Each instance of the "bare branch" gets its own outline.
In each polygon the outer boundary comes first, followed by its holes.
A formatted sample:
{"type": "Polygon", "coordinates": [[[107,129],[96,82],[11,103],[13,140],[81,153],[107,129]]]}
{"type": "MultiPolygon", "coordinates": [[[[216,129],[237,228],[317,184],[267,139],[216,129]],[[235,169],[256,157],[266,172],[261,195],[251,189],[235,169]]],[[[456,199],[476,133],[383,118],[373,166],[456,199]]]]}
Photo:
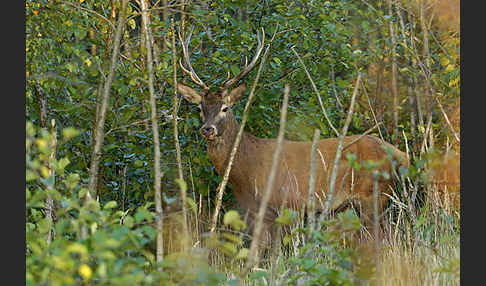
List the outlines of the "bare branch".
{"type": "Polygon", "coordinates": [[[343,151],[345,150],[352,145],[358,141],[363,137],[367,135],[381,124],[382,124],[381,122],[374,125],[374,126],[370,128],[362,134],[359,137],[348,143],[343,147],[343,151]]]}
{"type": "Polygon", "coordinates": [[[344,126],[343,126],[341,134],[339,135],[338,144],[336,152],[330,180],[329,189],[324,206],[323,212],[321,213],[320,220],[322,221],[327,215],[329,211],[334,194],[335,190],[335,186],[338,170],[339,161],[340,161],[343,149],[343,142],[347,132],[352,116],[354,110],[354,106],[356,95],[357,95],[361,78],[361,74],[359,74],[357,79],[352,97],[350,106],[344,126]]]}
{"type": "Polygon", "coordinates": [[[228,165],[225,170],[225,173],[222,181],[218,188],[217,200],[210,230],[212,234],[215,231],[216,227],[223,194],[226,186],[234,159],[236,153],[240,142],[247,119],[248,118],[249,108],[254,97],[256,87],[260,77],[261,72],[263,68],[269,49],[278,29],[276,29],[274,34],[270,43],[265,50],[264,54],[262,59],[253,85],[248,99],[246,103],[240,127],[231,152],[230,155],[228,165]]]}
{"type": "MultiPolygon", "coordinates": [[[[101,100],[100,112],[95,130],[94,139],[95,143],[93,149],[91,157],[91,163],[89,171],[89,180],[88,187],[89,191],[85,194],[87,199],[91,199],[96,189],[97,183],[99,164],[101,153],[101,149],[104,139],[105,134],[104,131],[104,125],[109,102],[110,92],[116,68],[119,56],[120,42],[123,29],[125,25],[126,7],[129,0],[123,0],[121,11],[119,14],[117,27],[116,27],[110,71],[105,83],[101,100]]],[[[83,236],[88,235],[83,230],[82,235],[83,236]]]]}
{"type": "Polygon", "coordinates": [[[450,129],[458,143],[460,143],[460,140],[458,135],[451,123],[447,115],[444,110],[442,105],[439,100],[438,97],[434,97],[437,102],[442,113],[450,129]]]}
{"type": "Polygon", "coordinates": [[[318,145],[320,137],[320,129],[315,129],[314,135],[311,147],[310,162],[310,169],[309,186],[307,206],[308,206],[308,213],[310,229],[311,236],[313,231],[315,228],[316,230],[315,221],[315,179],[315,175],[317,167],[317,153],[318,145]]]}
{"type": "Polygon", "coordinates": [[[86,8],[76,4],[66,1],[59,1],[60,3],[65,4],[78,9],[88,12],[102,19],[108,23],[111,27],[111,28],[115,29],[115,25],[108,19],[104,16],[91,9],[86,8]]]}
{"type": "Polygon", "coordinates": [[[54,235],[53,222],[55,210],[54,207],[54,200],[49,192],[54,189],[55,185],[55,173],[51,164],[53,163],[56,157],[57,138],[55,125],[55,121],[53,118],[51,121],[51,134],[52,138],[51,145],[51,155],[50,153],[48,168],[49,166],[49,177],[53,178],[47,186],[47,192],[48,192],[46,200],[46,217],[49,223],[49,230],[47,234],[47,244],[50,244],[52,240],[54,235]]]}
{"type": "Polygon", "coordinates": [[[277,145],[275,151],[273,155],[272,167],[266,187],[259,209],[253,234],[252,242],[251,243],[249,257],[246,265],[244,273],[249,271],[249,269],[258,263],[259,258],[258,253],[258,247],[260,240],[261,233],[263,228],[263,221],[269,200],[271,196],[272,192],[273,185],[277,171],[280,153],[281,153],[284,138],[285,130],[286,118],[289,94],[290,91],[288,83],[285,86],[283,103],[281,111],[280,125],[279,132],[277,140],[277,145]]]}
{"type": "Polygon", "coordinates": [[[295,51],[294,47],[291,47],[291,49],[297,57],[299,61],[303,67],[306,73],[306,74],[310,81],[315,93],[316,93],[320,105],[323,113],[330,126],[337,136],[339,136],[339,133],[333,125],[327,114],[327,113],[323,105],[323,103],[320,94],[305,65],[298,53],[295,51]]]}
{"type": "MultiPolygon", "coordinates": [[[[180,145],[179,146],[178,129],[177,117],[178,107],[178,101],[177,88],[174,88],[173,107],[173,129],[174,139],[176,150],[176,157],[178,169],[179,180],[184,181],[183,174],[180,145]]],[[[177,85],[177,65],[176,52],[175,29],[174,20],[175,19],[171,18],[172,42],[173,69],[173,77],[174,87],[178,86],[177,85]]],[[[183,218],[183,222],[184,240],[188,240],[190,238],[188,230],[187,220],[186,201],[186,189],[181,186],[182,212],[183,218]]],[[[183,243],[184,248],[187,243],[183,243]]]]}

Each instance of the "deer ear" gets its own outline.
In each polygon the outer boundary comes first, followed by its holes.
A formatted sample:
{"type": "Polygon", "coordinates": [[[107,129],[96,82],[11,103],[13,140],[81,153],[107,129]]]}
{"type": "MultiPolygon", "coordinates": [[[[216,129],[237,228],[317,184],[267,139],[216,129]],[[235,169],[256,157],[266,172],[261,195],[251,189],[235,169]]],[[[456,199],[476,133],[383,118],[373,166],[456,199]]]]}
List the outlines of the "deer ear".
{"type": "Polygon", "coordinates": [[[244,82],[237,87],[231,90],[228,96],[225,97],[225,103],[229,106],[233,105],[236,102],[242,97],[243,97],[246,89],[246,85],[244,82]]]}
{"type": "Polygon", "coordinates": [[[190,87],[183,84],[178,83],[177,85],[177,89],[178,91],[185,99],[194,104],[198,104],[201,102],[202,98],[195,90],[190,87]]]}

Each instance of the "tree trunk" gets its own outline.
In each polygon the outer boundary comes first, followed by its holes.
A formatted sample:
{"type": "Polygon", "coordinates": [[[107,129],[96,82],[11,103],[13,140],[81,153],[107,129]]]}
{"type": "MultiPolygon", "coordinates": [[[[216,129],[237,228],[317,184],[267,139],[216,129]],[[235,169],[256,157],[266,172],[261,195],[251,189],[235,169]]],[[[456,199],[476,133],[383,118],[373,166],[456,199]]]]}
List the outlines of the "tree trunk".
{"type": "MultiPolygon", "coordinates": [[[[163,222],[162,218],[163,212],[162,206],[161,183],[162,172],[160,166],[161,157],[160,152],[160,147],[157,116],[157,111],[154,87],[154,82],[152,50],[152,45],[149,31],[150,29],[150,19],[147,11],[148,7],[147,0],[140,0],[140,3],[142,11],[142,19],[144,35],[143,40],[146,46],[147,63],[149,84],[151,116],[154,151],[154,183],[155,207],[157,216],[156,221],[157,232],[156,239],[156,262],[159,263],[163,260],[163,222]]],[[[157,268],[161,271],[161,266],[157,268]]]]}
{"type": "MultiPolygon", "coordinates": [[[[40,86],[38,82],[36,82],[37,98],[39,106],[39,115],[40,127],[45,130],[47,130],[47,99],[40,86]]],[[[54,233],[53,232],[52,226],[55,214],[54,203],[52,196],[48,192],[45,204],[45,214],[46,218],[49,222],[50,228],[46,236],[47,244],[50,244],[53,238],[54,233]]],[[[56,146],[56,140],[55,123],[54,118],[51,123],[52,125],[52,135],[51,148],[50,161],[54,160],[55,160],[56,146]]],[[[54,178],[46,187],[47,192],[54,188],[54,178]]],[[[49,176],[56,176],[53,170],[50,162],[48,164],[49,176]]]]}
{"type": "MultiPolygon", "coordinates": [[[[420,1],[420,20],[423,36],[423,45],[422,56],[424,63],[425,70],[424,75],[424,79],[425,83],[424,92],[426,103],[427,121],[432,123],[432,89],[430,83],[430,64],[429,41],[428,30],[426,22],[426,1],[420,1]]],[[[424,134],[429,136],[429,148],[434,148],[434,135],[433,128],[431,127],[428,134],[424,134]]]]}
{"type": "MultiPolygon", "coordinates": [[[[179,145],[177,116],[178,108],[177,82],[177,70],[176,47],[175,33],[176,33],[174,22],[174,18],[171,19],[172,41],[173,79],[174,85],[173,110],[173,128],[174,140],[176,151],[176,159],[178,168],[178,172],[179,180],[184,181],[183,174],[180,145],[179,145]]],[[[182,211],[183,219],[183,225],[184,239],[190,240],[188,228],[187,214],[186,205],[187,207],[186,198],[186,188],[181,186],[182,211]]],[[[183,243],[185,248],[186,243],[183,243]]]]}
{"type": "Polygon", "coordinates": [[[397,68],[395,48],[396,46],[396,38],[392,19],[393,13],[392,4],[392,0],[388,0],[390,21],[389,19],[389,29],[391,41],[391,61],[392,75],[391,86],[393,97],[393,135],[396,145],[399,141],[398,122],[398,98],[397,75],[397,68]]]}
{"type": "MultiPolygon", "coordinates": [[[[103,143],[105,134],[104,131],[104,125],[106,116],[106,112],[109,104],[110,91],[112,84],[118,60],[120,46],[120,42],[124,25],[125,25],[125,13],[128,0],[123,0],[121,10],[119,14],[117,28],[116,26],[115,36],[113,44],[113,52],[111,60],[110,72],[105,82],[101,104],[96,122],[95,133],[93,134],[94,138],[94,145],[91,157],[91,162],[89,172],[88,192],[86,194],[86,198],[85,203],[91,199],[96,189],[98,178],[98,173],[101,154],[101,150],[103,143]]],[[[81,238],[87,238],[87,230],[85,224],[81,230],[81,238]]]]}

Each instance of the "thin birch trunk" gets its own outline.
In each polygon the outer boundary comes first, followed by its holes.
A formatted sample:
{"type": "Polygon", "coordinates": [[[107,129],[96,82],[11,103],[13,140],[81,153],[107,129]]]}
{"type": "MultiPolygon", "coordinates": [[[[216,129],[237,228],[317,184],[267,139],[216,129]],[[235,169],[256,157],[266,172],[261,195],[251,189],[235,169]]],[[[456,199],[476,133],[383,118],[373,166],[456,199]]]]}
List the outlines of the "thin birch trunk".
{"type": "MultiPolygon", "coordinates": [[[[104,139],[104,125],[106,117],[106,113],[109,103],[110,91],[112,84],[118,60],[120,47],[120,42],[125,22],[126,7],[129,0],[123,0],[121,10],[118,17],[118,22],[115,33],[115,37],[113,45],[113,52],[111,62],[110,71],[105,83],[104,87],[102,100],[98,115],[94,137],[94,145],[91,157],[91,163],[89,171],[89,175],[88,192],[86,193],[85,204],[92,198],[92,195],[96,190],[98,178],[99,165],[101,156],[101,149],[104,139]]],[[[84,240],[87,236],[87,232],[86,225],[81,226],[81,236],[84,240]]]]}
{"type": "Polygon", "coordinates": [[[389,19],[389,26],[391,42],[391,58],[392,78],[391,85],[393,97],[393,125],[394,130],[393,133],[395,138],[395,142],[399,142],[398,138],[399,134],[398,129],[398,95],[397,78],[397,74],[396,51],[395,53],[396,45],[396,37],[393,23],[392,19],[393,13],[392,4],[392,0],[388,0],[390,21],[389,19]]]}
{"type": "Polygon", "coordinates": [[[310,234],[312,237],[312,232],[316,229],[315,214],[315,176],[317,165],[317,150],[320,137],[320,129],[315,129],[314,135],[311,148],[310,161],[310,169],[311,171],[309,179],[309,184],[308,199],[307,203],[308,207],[308,216],[310,228],[310,234]]]}
{"type": "Polygon", "coordinates": [[[96,132],[94,135],[94,140],[95,142],[91,158],[91,165],[89,171],[89,180],[87,196],[89,198],[93,197],[91,193],[95,191],[97,180],[97,176],[99,167],[99,163],[101,155],[101,149],[104,138],[104,125],[106,117],[106,113],[109,103],[110,91],[114,76],[117,64],[119,54],[120,42],[122,31],[125,24],[125,12],[128,0],[122,0],[122,8],[119,14],[118,24],[116,29],[110,71],[105,83],[103,91],[103,95],[98,119],[96,123],[96,132]]]}
{"type": "MultiPolygon", "coordinates": [[[[144,55],[147,49],[146,45],[146,41],[144,39],[144,27],[142,23],[142,26],[140,30],[140,55],[144,55]]],[[[141,105],[142,113],[145,119],[150,118],[150,115],[148,115],[147,104],[147,100],[144,95],[141,100],[141,105]]],[[[142,56],[140,60],[141,60],[141,67],[144,71],[147,67],[146,58],[142,56]]],[[[144,123],[144,131],[150,130],[149,129],[149,120],[145,120],[144,123]]],[[[143,95],[143,88],[141,86],[140,91],[143,95]]],[[[140,0],[136,1],[140,6],[140,0]]]]}
{"type": "MultiPolygon", "coordinates": [[[[424,77],[425,83],[424,92],[426,100],[427,121],[432,122],[432,89],[430,83],[430,64],[429,41],[428,30],[425,17],[426,9],[425,5],[427,5],[426,1],[420,1],[420,19],[421,27],[423,35],[423,45],[422,56],[424,60],[425,65],[424,66],[424,77]]],[[[428,134],[429,136],[429,147],[432,148],[434,147],[434,135],[433,128],[431,128],[428,134]]],[[[427,134],[424,135],[427,136],[427,134]]]]}
{"type": "MultiPolygon", "coordinates": [[[[408,85],[406,89],[406,97],[409,101],[410,111],[410,122],[412,138],[416,138],[416,122],[417,112],[416,99],[412,91],[413,80],[410,76],[407,81],[408,81],[408,85]]],[[[410,52],[410,49],[407,43],[408,38],[405,32],[407,30],[401,11],[402,7],[400,2],[396,0],[395,5],[396,13],[399,19],[401,29],[400,29],[402,37],[402,42],[405,47],[405,57],[407,58],[407,62],[408,66],[412,66],[411,58],[413,57],[410,52]]]]}
{"type": "Polygon", "coordinates": [[[291,49],[297,57],[299,61],[303,67],[306,74],[310,82],[317,97],[322,111],[331,128],[335,133],[339,137],[339,133],[332,123],[328,116],[323,104],[320,94],[305,65],[298,53],[295,51],[294,47],[291,47],[291,49]]]}
{"type": "Polygon", "coordinates": [[[51,144],[51,152],[49,160],[49,175],[52,179],[47,186],[47,190],[48,192],[46,200],[46,217],[49,222],[49,230],[47,234],[47,244],[50,244],[54,236],[54,229],[52,228],[53,224],[54,214],[55,210],[54,209],[54,201],[49,191],[54,189],[55,183],[55,173],[51,164],[56,158],[57,137],[56,134],[55,121],[53,118],[51,121],[51,135],[52,139],[51,144]]]}
{"type": "MultiPolygon", "coordinates": [[[[154,87],[154,82],[153,63],[151,41],[149,32],[150,26],[150,21],[148,13],[148,6],[147,4],[148,0],[140,0],[140,3],[142,11],[142,19],[144,34],[144,39],[146,46],[146,50],[148,74],[148,78],[150,98],[151,117],[154,151],[154,180],[155,208],[157,217],[156,222],[157,233],[156,236],[156,263],[159,264],[163,258],[163,222],[162,218],[163,212],[162,206],[161,183],[162,172],[160,166],[161,157],[160,152],[160,147],[158,126],[156,101],[154,87]]],[[[157,266],[159,271],[162,269],[161,266],[157,266]]]]}
{"type": "Polygon", "coordinates": [[[358,78],[357,78],[354,90],[352,97],[350,106],[345,123],[339,136],[338,143],[333,166],[330,179],[329,187],[329,191],[326,198],[324,205],[323,212],[321,213],[320,220],[323,221],[328,214],[334,194],[339,162],[341,158],[343,147],[343,142],[350,124],[354,108],[355,99],[358,92],[360,82],[361,78],[361,74],[358,74],[358,78]]]}
{"type": "MultiPolygon", "coordinates": [[[[51,148],[50,161],[48,162],[49,176],[53,178],[46,186],[47,197],[45,203],[45,214],[46,218],[49,222],[49,230],[46,237],[47,244],[50,244],[54,235],[52,227],[54,214],[54,202],[51,196],[48,191],[54,188],[55,181],[54,179],[55,174],[50,163],[55,160],[56,144],[55,122],[53,118],[51,122],[52,128],[51,133],[52,141],[50,142],[51,148]]],[[[40,109],[39,112],[40,125],[42,129],[47,130],[47,99],[41,88],[39,83],[36,82],[37,97],[40,109]]]]}
{"type": "MultiPolygon", "coordinates": [[[[270,43],[267,47],[264,53],[260,63],[254,83],[251,90],[246,104],[243,113],[242,119],[238,133],[233,146],[225,172],[223,179],[217,190],[217,197],[216,204],[210,229],[211,234],[212,232],[213,234],[216,228],[220,209],[221,208],[222,198],[224,191],[228,181],[231,169],[243,132],[248,116],[249,112],[249,108],[254,97],[256,87],[260,77],[263,66],[266,60],[267,56],[271,43],[276,35],[277,29],[276,29],[270,43]]],[[[262,27],[263,37],[262,44],[264,44],[264,32],[262,27]]]]}
{"type": "Polygon", "coordinates": [[[263,228],[263,222],[268,203],[272,193],[273,184],[275,179],[280,155],[282,148],[284,138],[288,101],[290,89],[288,83],[285,86],[283,103],[281,113],[279,133],[277,139],[277,145],[273,156],[272,167],[262,200],[260,204],[255,226],[253,231],[253,235],[248,258],[243,275],[245,275],[255,265],[257,265],[259,260],[258,249],[260,238],[263,228]]]}
{"type": "MultiPolygon", "coordinates": [[[[178,136],[178,124],[177,119],[178,105],[178,101],[177,88],[175,88],[177,85],[177,66],[176,43],[175,36],[176,32],[175,29],[174,20],[172,17],[171,21],[172,39],[172,49],[173,71],[174,97],[173,98],[173,129],[174,139],[176,151],[176,156],[178,171],[179,180],[184,181],[183,174],[180,146],[178,136]]],[[[182,209],[183,217],[183,228],[185,239],[190,239],[188,229],[187,211],[186,208],[187,204],[186,199],[186,188],[181,188],[182,209]]]]}
{"type": "Polygon", "coordinates": [[[186,20],[185,5],[185,0],[181,0],[181,31],[182,29],[181,34],[184,38],[185,36],[185,25],[186,20]]]}
{"type": "MultiPolygon", "coordinates": [[[[165,25],[166,24],[168,19],[168,10],[167,5],[168,7],[168,2],[167,0],[163,0],[162,3],[163,7],[165,7],[161,10],[162,18],[163,21],[165,25]]],[[[165,52],[167,48],[167,46],[166,39],[167,41],[165,34],[163,37],[161,46],[162,52],[165,52]]]]}

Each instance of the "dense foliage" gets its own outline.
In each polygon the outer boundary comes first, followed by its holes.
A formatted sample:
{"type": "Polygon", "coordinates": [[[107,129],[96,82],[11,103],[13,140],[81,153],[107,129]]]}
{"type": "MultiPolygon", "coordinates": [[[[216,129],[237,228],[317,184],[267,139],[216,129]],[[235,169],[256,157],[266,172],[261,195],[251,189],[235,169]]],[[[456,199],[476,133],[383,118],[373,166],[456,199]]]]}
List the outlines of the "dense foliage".
{"type": "MultiPolygon", "coordinates": [[[[205,150],[205,142],[198,133],[201,123],[196,107],[180,99],[177,117],[184,181],[178,181],[172,111],[174,102],[172,38],[179,31],[194,28],[190,49],[193,67],[208,85],[215,88],[230,74],[235,76],[255,51],[257,30],[263,27],[270,49],[256,92],[246,130],[260,137],[275,138],[278,131],[279,110],[285,82],[291,86],[286,139],[311,141],[315,128],[320,129],[322,138],[336,137],[321,111],[318,99],[304,69],[292,49],[301,57],[318,90],[333,125],[339,128],[344,122],[358,73],[364,77],[348,134],[360,134],[380,123],[371,133],[393,143],[410,154],[412,163],[407,184],[399,187],[389,214],[395,233],[409,247],[421,239],[432,245],[445,243],[453,249],[440,263],[439,273],[452,273],[452,278],[440,278],[453,284],[458,282],[458,209],[442,204],[440,210],[434,208],[428,189],[443,194],[430,186],[444,162],[451,166],[459,151],[459,34],[454,11],[447,10],[444,1],[334,1],[148,1],[154,47],[156,106],[159,120],[163,202],[167,240],[164,260],[157,264],[154,253],[155,246],[153,168],[154,157],[150,113],[147,62],[139,1],[129,1],[104,127],[105,134],[96,190],[87,189],[96,124],[99,116],[102,91],[108,77],[121,0],[28,0],[26,5],[26,276],[28,285],[109,285],[210,284],[237,283],[240,266],[247,256],[246,240],[236,234],[247,226],[231,210],[237,208],[230,191],[224,194],[220,236],[215,240],[205,241],[210,216],[214,207],[215,191],[221,179],[215,172],[205,150]],[[180,245],[180,188],[187,188],[192,245],[201,244],[185,250],[180,245]],[[47,215],[49,200],[54,201],[52,221],[47,215]],[[402,208],[410,203],[408,190],[415,190],[411,208],[402,208]],[[88,228],[88,237],[82,237],[83,225],[88,228]],[[90,190],[95,200],[84,200],[90,190]],[[176,32],[171,30],[170,19],[175,21],[176,32]],[[406,225],[403,217],[414,226],[406,225]],[[165,2],[170,8],[162,9],[165,2]]],[[[282,281],[263,271],[255,271],[245,278],[247,283],[262,283],[270,279],[290,285],[299,280],[311,285],[354,285],[371,279],[372,267],[365,267],[353,245],[342,243],[348,233],[360,230],[355,213],[347,212],[326,223],[329,227],[327,231],[308,234],[304,226],[286,237],[283,247],[293,271],[287,274],[286,259],[275,265],[282,281]],[[308,237],[307,244],[294,242],[303,232],[308,237]]],[[[177,80],[191,84],[177,65],[177,80]]],[[[244,79],[250,87],[256,75],[256,68],[244,79]]],[[[176,36],[177,60],[183,54],[176,36]]],[[[240,119],[243,104],[233,108],[240,119]]]]}

